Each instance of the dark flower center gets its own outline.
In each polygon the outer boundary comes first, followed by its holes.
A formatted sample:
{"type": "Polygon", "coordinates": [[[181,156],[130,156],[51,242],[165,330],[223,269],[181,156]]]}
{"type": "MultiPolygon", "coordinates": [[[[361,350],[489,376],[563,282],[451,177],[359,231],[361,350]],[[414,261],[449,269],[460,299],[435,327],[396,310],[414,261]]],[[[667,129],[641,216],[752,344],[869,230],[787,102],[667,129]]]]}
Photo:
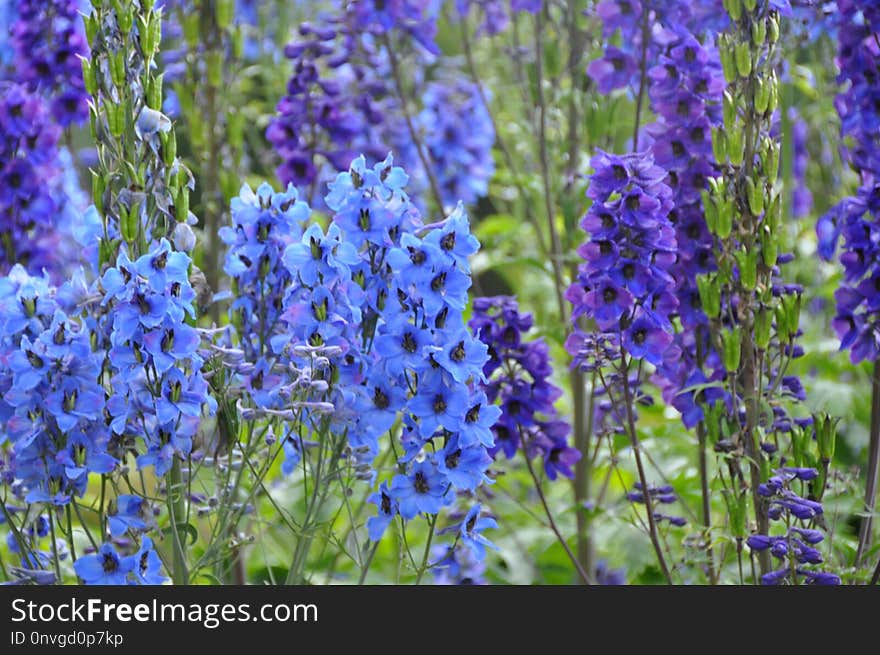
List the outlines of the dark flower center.
{"type": "Polygon", "coordinates": [[[437,292],[441,291],[444,288],[446,280],[446,272],[442,272],[433,278],[431,282],[431,287],[432,291],[437,292]]]}
{"type": "Polygon", "coordinates": [[[466,414],[465,419],[467,423],[474,423],[478,421],[480,414],[481,404],[478,404],[469,409],[466,414]]]}
{"type": "Polygon", "coordinates": [[[446,400],[443,396],[438,394],[435,397],[433,401],[433,409],[436,414],[441,414],[445,412],[447,408],[447,404],[446,400]]]}
{"type": "Polygon", "coordinates": [[[111,573],[115,572],[118,568],[118,560],[114,557],[112,553],[104,553],[102,560],[102,568],[105,573],[111,573]]]}
{"type": "Polygon", "coordinates": [[[460,341],[452,350],[450,354],[450,359],[455,362],[461,362],[466,358],[466,353],[463,341],[460,341]]]}
{"type": "Polygon", "coordinates": [[[429,491],[430,487],[428,482],[423,473],[420,471],[415,474],[414,481],[414,487],[417,492],[421,494],[425,494],[429,491]]]}
{"type": "Polygon", "coordinates": [[[603,299],[606,303],[610,303],[614,301],[617,297],[617,290],[612,287],[606,287],[603,292],[603,299]]]}
{"type": "Polygon", "coordinates": [[[453,469],[458,467],[461,455],[461,449],[456,449],[455,451],[446,455],[445,460],[445,464],[448,469],[453,469]]]}
{"type": "Polygon", "coordinates": [[[444,250],[449,251],[454,249],[456,242],[456,236],[455,232],[451,232],[443,237],[440,241],[440,245],[444,250]]]}
{"type": "Polygon", "coordinates": [[[406,332],[403,338],[402,342],[402,346],[405,351],[411,354],[415,353],[417,350],[417,343],[412,333],[410,332],[406,332]]]}
{"type": "Polygon", "coordinates": [[[388,397],[378,386],[374,388],[373,402],[376,407],[381,410],[387,409],[390,405],[390,401],[388,397]]]}

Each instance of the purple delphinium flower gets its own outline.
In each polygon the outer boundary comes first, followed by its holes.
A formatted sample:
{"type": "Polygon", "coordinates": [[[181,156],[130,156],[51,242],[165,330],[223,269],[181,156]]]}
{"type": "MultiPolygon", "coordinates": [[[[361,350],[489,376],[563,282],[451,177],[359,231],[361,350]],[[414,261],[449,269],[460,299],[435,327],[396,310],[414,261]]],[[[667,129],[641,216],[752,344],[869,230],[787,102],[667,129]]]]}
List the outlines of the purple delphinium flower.
{"type": "Polygon", "coordinates": [[[500,409],[500,415],[492,427],[495,437],[495,444],[490,451],[496,458],[501,451],[509,459],[524,445],[528,457],[542,456],[547,477],[553,480],[560,474],[566,477],[573,477],[572,465],[580,459],[581,453],[567,445],[571,427],[559,418],[553,403],[561,396],[561,390],[550,382],[553,371],[547,345],[542,339],[529,339],[528,335],[533,323],[531,314],[520,313],[516,300],[510,296],[476,298],[473,303],[473,315],[469,323],[470,330],[488,347],[488,360],[483,369],[486,380],[483,384],[489,406],[481,409],[484,414],[495,405],[500,409]]]}

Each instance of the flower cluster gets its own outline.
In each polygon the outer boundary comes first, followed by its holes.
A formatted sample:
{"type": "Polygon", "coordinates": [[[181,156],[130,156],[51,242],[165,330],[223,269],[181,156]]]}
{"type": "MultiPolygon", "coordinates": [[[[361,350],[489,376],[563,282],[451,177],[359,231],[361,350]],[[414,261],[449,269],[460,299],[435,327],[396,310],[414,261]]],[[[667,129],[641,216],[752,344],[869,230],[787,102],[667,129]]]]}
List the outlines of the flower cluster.
{"type": "Polygon", "coordinates": [[[53,121],[62,126],[82,123],[88,115],[87,99],[79,57],[86,55],[87,47],[78,11],[79,7],[77,0],[20,0],[16,5],[17,19],[11,26],[11,43],[15,52],[16,78],[33,90],[37,90],[51,100],[53,121]]]}
{"type": "Polygon", "coordinates": [[[775,471],[773,476],[759,486],[759,495],[769,500],[769,517],[775,521],[784,520],[787,527],[784,535],[776,536],[753,533],[746,542],[753,551],[769,550],[770,554],[781,563],[781,567],[762,576],[762,584],[773,585],[785,582],[796,583],[801,580],[808,584],[838,585],[841,581],[837,575],[816,570],[809,567],[824,562],[821,552],[813,546],[823,541],[824,533],[816,527],[823,514],[823,506],[818,502],[802,497],[790,489],[795,480],[806,484],[820,476],[818,471],[812,468],[784,467],[775,471]]]}
{"type": "Polygon", "coordinates": [[[355,33],[367,33],[381,38],[396,30],[408,34],[432,54],[439,54],[439,49],[435,42],[440,5],[436,0],[398,0],[394,2],[386,2],[382,0],[353,0],[348,9],[351,25],[355,33]]]}
{"type": "Polygon", "coordinates": [[[876,96],[877,82],[880,77],[880,46],[876,45],[880,22],[880,8],[851,0],[838,0],[838,23],[840,82],[849,82],[849,87],[836,98],[836,106],[841,118],[841,133],[850,139],[853,146],[846,154],[860,176],[861,185],[855,195],[845,198],[820,219],[817,225],[820,254],[829,260],[842,236],[842,251],[840,259],[844,269],[844,284],[835,293],[838,312],[831,324],[841,339],[841,349],[849,349],[852,362],[880,358],[880,230],[880,148],[876,126],[880,117],[876,96]]]}
{"type": "Polygon", "coordinates": [[[106,452],[110,436],[104,418],[105,394],[99,383],[104,354],[93,351],[90,320],[77,317],[80,310],[66,301],[75,293],[76,279],[60,289],[51,287],[46,277],[30,277],[21,266],[15,266],[7,277],[0,278],[0,389],[2,393],[0,443],[8,439],[12,446],[9,467],[16,495],[30,503],[42,502],[65,506],[72,497],[84,495],[89,473],[109,473],[117,461],[106,452]]]}
{"type": "MultiPolygon", "coordinates": [[[[483,387],[489,402],[500,407],[500,415],[491,427],[495,437],[495,444],[490,451],[495,457],[500,451],[508,458],[513,458],[522,447],[529,458],[539,456],[543,457],[545,471],[549,479],[555,480],[559,474],[569,478],[573,477],[572,466],[581,458],[581,453],[567,444],[571,428],[557,413],[553,403],[562,395],[561,390],[549,381],[553,372],[547,344],[541,339],[527,339],[527,333],[532,329],[533,321],[531,314],[520,313],[516,299],[501,296],[476,298],[473,303],[473,315],[468,326],[488,348],[489,359],[482,369],[486,379],[483,387]]],[[[494,415],[484,410],[484,419],[488,422],[494,415]]]]}
{"type": "Polygon", "coordinates": [[[400,472],[389,481],[383,481],[371,498],[379,513],[367,522],[371,540],[377,541],[397,514],[408,521],[420,514],[435,515],[454,500],[456,491],[472,491],[485,480],[493,438],[490,428],[496,417],[479,387],[487,348],[467,332],[462,317],[471,281],[468,259],[479,247],[461,207],[440,223],[426,226],[405,191],[408,176],[388,158],[369,169],[361,156],[331,184],[324,203],[333,211],[331,225],[325,230],[315,223],[304,231],[300,240],[287,247],[282,258],[294,279],[286,294],[282,318],[289,328],[271,340],[275,353],[290,353],[294,363],[302,347],[336,347],[328,359],[333,370],[328,397],[336,409],[331,418],[331,431],[346,435],[351,449],[368,463],[380,451],[380,438],[387,433],[401,443],[400,472]]]}
{"type": "Polygon", "coordinates": [[[52,189],[45,183],[57,175],[57,158],[60,129],[51,119],[50,112],[42,96],[30,92],[24,85],[0,83],[4,86],[0,106],[0,116],[4,127],[0,139],[0,241],[0,272],[5,273],[18,262],[35,273],[44,267],[53,271],[59,265],[54,261],[59,240],[54,227],[53,214],[58,208],[52,189]]]}
{"type": "MultiPolygon", "coordinates": [[[[649,484],[648,492],[653,502],[653,506],[656,507],[657,503],[664,504],[673,504],[679,499],[671,485],[665,485],[658,487],[649,484]]],[[[682,517],[669,515],[654,510],[654,520],[659,523],[665,521],[676,527],[681,527],[687,524],[686,519],[682,517]]],[[[642,485],[639,481],[634,484],[634,490],[626,494],[627,499],[634,503],[645,504],[645,496],[642,485]]]]}
{"type": "Polygon", "coordinates": [[[270,340],[280,328],[279,318],[281,314],[285,290],[292,282],[291,274],[281,260],[286,248],[302,237],[303,227],[311,214],[307,203],[299,200],[297,190],[290,185],[284,193],[275,193],[269,185],[263,184],[255,192],[246,184],[231,202],[232,225],[221,227],[219,234],[227,249],[223,269],[232,281],[235,299],[230,308],[230,316],[238,327],[242,348],[248,361],[255,362],[266,352],[270,340]]]}
{"type": "Polygon", "coordinates": [[[165,475],[176,456],[184,457],[190,454],[204,405],[212,411],[216,406],[201,371],[203,361],[198,352],[201,336],[185,319],[195,317],[193,305],[195,294],[189,280],[190,259],[185,253],[172,250],[170,243],[163,238],[145,254],[132,262],[124,250],[119,255],[114,266],[106,271],[99,282],[105,295],[101,303],[111,309],[110,347],[108,354],[112,370],[111,386],[113,393],[106,405],[114,434],[143,439],[146,449],[137,456],[138,467],[154,466],[158,475],[165,475]]]}
{"type": "MultiPolygon", "coordinates": [[[[585,261],[580,267],[577,279],[566,292],[566,297],[573,305],[573,319],[583,316],[594,321],[598,328],[634,359],[643,359],[657,366],[672,354],[672,326],[670,318],[679,306],[669,269],[675,261],[676,245],[675,232],[668,217],[672,204],[672,189],[664,182],[667,172],[655,164],[650,152],[617,156],[599,151],[590,162],[594,170],[588,192],[593,204],[580,223],[591,238],[577,250],[585,261]]],[[[578,363],[584,359],[586,334],[578,326],[566,342],[566,347],[578,363]]]]}
{"type": "Polygon", "coordinates": [[[467,19],[473,11],[479,18],[479,25],[477,33],[493,36],[505,31],[516,14],[523,13],[535,14],[543,8],[542,0],[502,0],[456,0],[455,7],[462,19],[467,19]]]}
{"type": "Polygon", "coordinates": [[[424,107],[417,119],[425,136],[425,143],[445,204],[453,207],[458,200],[467,204],[474,203],[488,192],[488,184],[494,173],[492,150],[495,138],[493,123],[483,102],[476,85],[461,77],[437,80],[428,84],[423,96],[424,107]]]}
{"type": "MultiPolygon", "coordinates": [[[[283,160],[277,172],[280,179],[304,189],[314,189],[332,179],[336,171],[346,169],[359,152],[373,159],[383,158],[389,145],[393,145],[394,125],[388,126],[388,118],[396,116],[397,110],[383,71],[388,69],[379,49],[349,25],[346,15],[328,18],[318,25],[304,23],[299,27],[300,41],[285,46],[284,55],[293,62],[294,69],[287,86],[287,94],[277,105],[278,116],[269,125],[266,136],[283,160]]],[[[308,201],[314,204],[317,199],[307,196],[308,201]]]]}
{"type": "Polygon", "coordinates": [[[600,93],[607,94],[614,90],[632,85],[638,88],[640,67],[643,60],[651,66],[659,62],[661,55],[679,38],[708,31],[717,31],[723,28],[728,19],[718,0],[701,3],[692,3],[676,0],[601,0],[596,7],[595,12],[602,22],[602,33],[607,44],[602,57],[591,62],[586,70],[596,83],[600,93]],[[618,32],[620,36],[619,47],[610,43],[618,32]]]}

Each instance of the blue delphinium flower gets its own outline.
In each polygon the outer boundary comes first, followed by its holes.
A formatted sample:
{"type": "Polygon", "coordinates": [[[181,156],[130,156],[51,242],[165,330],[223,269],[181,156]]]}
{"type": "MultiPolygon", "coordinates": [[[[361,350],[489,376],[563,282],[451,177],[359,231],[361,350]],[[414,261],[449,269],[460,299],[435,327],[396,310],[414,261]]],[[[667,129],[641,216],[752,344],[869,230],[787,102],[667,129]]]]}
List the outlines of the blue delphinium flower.
{"type": "Polygon", "coordinates": [[[494,174],[492,150],[495,138],[493,123],[476,86],[468,80],[458,76],[447,79],[439,79],[428,84],[422,99],[424,107],[417,118],[425,135],[425,143],[445,204],[453,207],[458,200],[469,205],[487,194],[489,182],[494,174]]]}
{"type": "Polygon", "coordinates": [[[880,109],[877,102],[876,80],[880,66],[880,55],[876,43],[880,29],[880,12],[873,4],[846,0],[838,0],[836,18],[839,47],[840,83],[848,83],[847,89],[836,97],[835,104],[841,119],[841,133],[852,146],[843,153],[860,176],[860,186],[855,195],[845,198],[820,219],[817,225],[820,255],[827,259],[832,259],[838,244],[842,239],[840,261],[844,270],[844,283],[835,293],[837,312],[832,324],[841,342],[841,349],[849,350],[852,363],[877,360],[880,354],[880,220],[880,142],[877,127],[880,122],[880,109]]]}
{"type": "Polygon", "coordinates": [[[15,53],[17,78],[33,89],[39,89],[51,99],[52,111],[56,122],[63,126],[84,121],[88,114],[87,99],[79,58],[87,53],[87,47],[77,0],[19,0],[16,4],[17,20],[10,26],[11,40],[15,53]]]}
{"type": "Polygon", "coordinates": [[[185,323],[186,318],[194,316],[194,291],[187,277],[190,258],[185,253],[173,251],[166,240],[162,239],[133,263],[123,251],[117,258],[116,265],[105,272],[100,281],[105,292],[104,304],[113,307],[109,357],[113,366],[112,395],[107,404],[112,429],[118,434],[130,434],[144,440],[146,451],[137,458],[139,467],[154,466],[161,476],[169,469],[174,456],[189,456],[203,407],[212,412],[217,407],[201,371],[204,362],[199,352],[200,339],[194,328],[185,323]]]}
{"type": "MultiPolygon", "coordinates": [[[[455,491],[472,491],[486,480],[492,412],[479,388],[487,349],[465,329],[462,317],[470,284],[468,257],[478,249],[462,207],[437,224],[426,227],[405,189],[409,177],[388,158],[370,167],[362,156],[332,182],[324,201],[333,219],[327,229],[311,225],[285,249],[282,259],[290,271],[291,284],[285,295],[282,317],[288,328],[272,339],[273,353],[303,367],[303,348],[335,348],[328,358],[334,376],[325,378],[326,391],[321,398],[332,404],[331,431],[346,435],[352,453],[357,453],[359,467],[368,467],[386,437],[400,442],[398,474],[380,482],[370,501],[377,506],[377,515],[368,520],[369,538],[377,541],[397,515],[406,522],[421,514],[433,517],[455,500],[455,491]]],[[[375,480],[375,473],[365,469],[363,479],[375,480]]]]}
{"type": "Polygon", "coordinates": [[[87,585],[123,585],[128,583],[129,574],[134,570],[135,562],[132,558],[121,557],[110,543],[104,543],[96,553],[82,556],[74,562],[74,569],[78,577],[87,585]]]}

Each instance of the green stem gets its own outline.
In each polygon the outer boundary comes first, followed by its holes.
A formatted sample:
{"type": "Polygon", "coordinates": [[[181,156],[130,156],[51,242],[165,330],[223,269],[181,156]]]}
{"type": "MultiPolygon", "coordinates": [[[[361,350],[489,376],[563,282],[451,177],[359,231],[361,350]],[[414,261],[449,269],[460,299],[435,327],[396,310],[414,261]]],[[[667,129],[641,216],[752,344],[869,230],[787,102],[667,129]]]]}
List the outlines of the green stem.
{"type": "Polygon", "coordinates": [[[189,577],[185,548],[185,544],[182,542],[179,528],[180,521],[185,521],[186,501],[183,495],[182,485],[182,474],[179,460],[175,458],[167,477],[167,501],[173,541],[173,563],[172,578],[175,585],[188,585],[189,577]]]}
{"type": "Polygon", "coordinates": [[[438,515],[434,514],[430,521],[430,528],[422,559],[415,582],[417,587],[420,583],[428,566],[428,562],[430,557],[430,550],[432,543],[436,525],[438,519],[438,515]]]}
{"type": "Polygon", "coordinates": [[[867,474],[864,501],[864,515],[860,528],[859,539],[855,562],[855,567],[862,566],[864,556],[871,546],[873,521],[878,487],[878,477],[880,477],[880,360],[876,360],[872,370],[872,394],[871,417],[868,456],[867,461],[867,474]]]}

